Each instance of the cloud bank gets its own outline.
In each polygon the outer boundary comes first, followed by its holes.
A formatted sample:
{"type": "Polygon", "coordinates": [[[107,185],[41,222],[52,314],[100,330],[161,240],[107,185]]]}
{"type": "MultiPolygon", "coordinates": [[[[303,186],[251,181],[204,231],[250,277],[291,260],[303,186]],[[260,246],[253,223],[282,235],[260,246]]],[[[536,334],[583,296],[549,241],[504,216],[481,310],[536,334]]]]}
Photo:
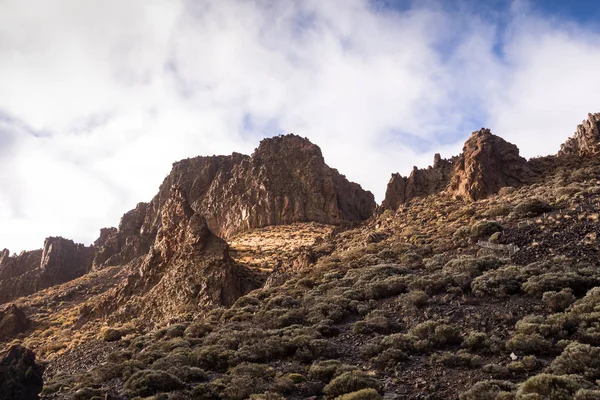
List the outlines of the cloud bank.
{"type": "Polygon", "coordinates": [[[118,225],[119,217],[138,202],[150,200],[173,162],[189,156],[251,152],[261,138],[292,132],[307,137],[320,146],[328,163],[382,199],[391,172],[409,173],[413,165],[424,167],[431,163],[435,151],[446,157],[458,153],[469,133],[484,126],[519,146],[525,157],[554,153],[588,113],[597,111],[600,82],[600,34],[572,20],[560,20],[524,2],[510,3],[508,7],[483,9],[464,2],[415,2],[393,7],[382,1],[350,0],[344,2],[241,0],[185,1],[171,0],[82,2],[74,0],[39,2],[31,0],[1,0],[0,27],[0,202],[0,246],[16,251],[40,247],[45,236],[60,235],[91,244],[101,227],[118,225]]]}

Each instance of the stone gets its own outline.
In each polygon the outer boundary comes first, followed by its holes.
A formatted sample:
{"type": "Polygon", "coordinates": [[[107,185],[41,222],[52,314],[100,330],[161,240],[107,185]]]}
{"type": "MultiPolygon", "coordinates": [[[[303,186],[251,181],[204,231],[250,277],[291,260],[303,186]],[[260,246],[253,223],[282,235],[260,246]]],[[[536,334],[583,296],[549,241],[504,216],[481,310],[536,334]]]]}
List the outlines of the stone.
{"type": "Polygon", "coordinates": [[[482,128],[481,130],[474,132],[464,145],[462,154],[457,158],[450,184],[447,189],[450,194],[461,197],[467,200],[480,200],[498,192],[500,188],[509,186],[516,187],[531,181],[534,175],[526,160],[519,155],[519,149],[514,145],[495,135],[488,129],[482,128]]]}
{"type": "Polygon", "coordinates": [[[50,237],[45,240],[43,249],[23,252],[17,256],[10,256],[8,250],[4,250],[0,255],[0,304],[31,294],[43,289],[75,279],[90,271],[94,252],[93,247],[75,243],[71,240],[58,237],[50,237]]]}
{"type": "Polygon", "coordinates": [[[193,311],[220,306],[230,306],[241,296],[257,286],[250,278],[250,272],[243,266],[235,264],[229,255],[229,245],[211,231],[204,217],[193,210],[187,200],[187,195],[178,185],[171,187],[170,196],[162,207],[160,227],[153,245],[137,269],[129,275],[124,283],[111,291],[91,314],[103,314],[115,320],[123,320],[142,315],[149,321],[156,322],[175,317],[184,311],[193,311]]]}
{"type": "Polygon", "coordinates": [[[433,166],[423,169],[414,168],[409,177],[403,177],[399,174],[395,173],[388,184],[384,201],[382,203],[382,209],[396,210],[401,205],[406,203],[414,198],[423,197],[443,191],[449,183],[452,176],[455,158],[449,159],[442,159],[440,154],[435,154],[433,166]]]}
{"type": "Polygon", "coordinates": [[[558,153],[558,156],[586,156],[598,154],[600,151],[600,113],[591,114],[590,112],[587,119],[577,126],[575,134],[564,143],[558,153]]]}
{"type": "Polygon", "coordinates": [[[6,354],[0,360],[0,400],[36,400],[43,387],[43,377],[44,368],[35,362],[35,354],[30,350],[19,345],[10,348],[6,354]]]}
{"type": "Polygon", "coordinates": [[[0,342],[14,338],[20,334],[27,332],[32,327],[32,323],[28,318],[23,310],[15,305],[9,305],[4,311],[0,311],[0,342]]]}

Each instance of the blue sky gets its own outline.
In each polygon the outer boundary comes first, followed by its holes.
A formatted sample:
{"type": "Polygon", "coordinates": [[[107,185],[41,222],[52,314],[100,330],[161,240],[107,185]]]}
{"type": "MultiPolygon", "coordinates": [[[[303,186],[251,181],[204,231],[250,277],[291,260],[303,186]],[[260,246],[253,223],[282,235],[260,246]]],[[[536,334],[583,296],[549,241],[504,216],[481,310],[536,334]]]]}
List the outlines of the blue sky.
{"type": "Polygon", "coordinates": [[[484,126],[518,146],[525,157],[557,153],[559,147],[589,112],[600,112],[600,50],[599,9],[593,1],[435,1],[347,0],[342,2],[313,0],[165,0],[82,2],[78,0],[57,0],[50,3],[31,0],[3,0],[0,4],[0,152],[0,245],[13,251],[40,247],[45,237],[55,234],[91,244],[102,227],[118,225],[120,216],[138,202],[150,200],[175,160],[199,155],[251,153],[262,138],[290,132],[305,136],[321,147],[327,163],[382,199],[391,173],[409,174],[413,166],[427,167],[436,152],[447,158],[458,153],[471,132],[484,126]]]}

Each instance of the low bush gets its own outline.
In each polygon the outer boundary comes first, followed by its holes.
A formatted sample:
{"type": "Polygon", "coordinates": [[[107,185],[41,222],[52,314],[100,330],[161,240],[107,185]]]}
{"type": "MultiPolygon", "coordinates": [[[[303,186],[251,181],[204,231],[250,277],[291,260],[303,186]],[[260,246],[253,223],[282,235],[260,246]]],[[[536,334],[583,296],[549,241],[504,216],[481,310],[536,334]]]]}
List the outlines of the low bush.
{"type": "Polygon", "coordinates": [[[351,371],[343,373],[332,380],[327,384],[323,390],[323,393],[329,396],[340,396],[349,393],[358,391],[362,389],[372,388],[376,390],[379,389],[379,384],[377,380],[359,371],[351,371]]]}
{"type": "Polygon", "coordinates": [[[573,291],[569,288],[565,288],[559,292],[555,291],[549,291],[544,293],[542,298],[550,310],[555,312],[559,312],[563,311],[569,306],[576,300],[575,296],[573,295],[573,291]]]}
{"type": "MultiPolygon", "coordinates": [[[[508,395],[516,389],[516,385],[508,381],[494,380],[477,382],[473,387],[459,396],[459,400],[497,400],[501,399],[503,395],[508,395]]],[[[513,397],[503,397],[507,399],[513,397]]]]}
{"type": "Polygon", "coordinates": [[[518,333],[506,342],[506,346],[507,350],[520,354],[530,354],[541,355],[550,353],[552,351],[553,347],[552,343],[545,339],[540,335],[536,333],[532,334],[528,334],[518,333]]]}
{"type": "Polygon", "coordinates": [[[580,375],[589,380],[593,380],[600,379],[600,348],[575,342],[568,345],[563,351],[552,363],[549,370],[558,375],[575,374],[580,375]]]}
{"type": "Polygon", "coordinates": [[[568,400],[572,400],[576,392],[582,389],[586,389],[590,388],[591,384],[576,376],[559,376],[547,374],[540,374],[530,378],[520,385],[516,395],[516,400],[537,399],[568,400]]]}
{"type": "Polygon", "coordinates": [[[125,388],[131,396],[150,396],[160,392],[168,392],[183,388],[183,383],[176,377],[164,371],[143,370],[135,373],[129,378],[125,384],[125,388]]]}
{"type": "Polygon", "coordinates": [[[370,388],[366,388],[368,389],[363,389],[337,397],[336,400],[381,400],[382,398],[380,394],[379,394],[377,390],[370,388]]]}

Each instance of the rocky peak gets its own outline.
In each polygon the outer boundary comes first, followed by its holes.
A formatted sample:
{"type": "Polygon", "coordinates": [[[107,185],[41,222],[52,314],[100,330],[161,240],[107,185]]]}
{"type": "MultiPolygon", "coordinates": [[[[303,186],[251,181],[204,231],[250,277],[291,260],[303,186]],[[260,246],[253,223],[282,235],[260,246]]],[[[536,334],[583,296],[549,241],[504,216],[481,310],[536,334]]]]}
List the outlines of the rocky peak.
{"type": "Polygon", "coordinates": [[[361,221],[370,217],[376,205],[372,193],[363,190],[358,184],[350,182],[336,170],[326,165],[319,147],[304,138],[291,134],[262,140],[251,156],[234,153],[228,156],[195,157],[174,163],[171,173],[165,178],[157,194],[147,206],[140,234],[154,239],[161,225],[161,211],[170,195],[170,189],[175,185],[181,189],[192,209],[205,217],[210,230],[220,237],[227,238],[241,231],[258,227],[311,221],[329,224],[338,224],[350,221],[361,221]]]}
{"type": "Polygon", "coordinates": [[[120,222],[118,229],[113,227],[101,229],[100,236],[94,243],[96,252],[93,263],[93,269],[99,269],[106,266],[125,264],[133,259],[148,252],[153,237],[142,233],[142,227],[145,220],[148,203],[141,202],[137,204],[135,208],[124,214],[120,222]]]}
{"type": "Polygon", "coordinates": [[[561,156],[573,155],[578,156],[584,156],[596,154],[600,153],[600,113],[591,114],[590,112],[587,119],[577,126],[576,133],[562,145],[558,155],[561,156]]]}
{"type": "Polygon", "coordinates": [[[449,183],[452,175],[455,158],[449,159],[442,159],[439,153],[435,153],[433,165],[425,169],[418,169],[415,165],[409,177],[403,177],[399,174],[395,173],[388,184],[385,198],[381,206],[385,209],[395,210],[401,205],[416,197],[422,197],[443,191],[449,183]]]}
{"type": "Polygon", "coordinates": [[[482,128],[481,130],[474,132],[464,145],[462,154],[458,157],[451,183],[448,189],[451,194],[470,200],[479,200],[497,192],[501,188],[507,186],[516,187],[530,180],[533,174],[526,160],[519,155],[519,150],[516,145],[512,144],[497,136],[492,134],[489,129],[482,128]]]}
{"type": "Polygon", "coordinates": [[[137,270],[127,277],[126,282],[113,290],[97,308],[97,312],[118,320],[123,320],[142,313],[153,321],[163,320],[175,316],[183,309],[193,310],[216,306],[229,306],[239,297],[255,287],[243,277],[249,274],[245,267],[237,265],[229,257],[229,247],[225,241],[214,234],[209,228],[205,218],[199,213],[194,211],[188,201],[188,197],[179,185],[173,185],[170,190],[170,195],[161,210],[160,227],[153,245],[137,270]]]}
{"type": "Polygon", "coordinates": [[[50,237],[45,240],[43,249],[23,252],[17,256],[10,256],[8,251],[4,250],[0,258],[0,304],[4,303],[22,296],[28,295],[57,284],[67,282],[81,276],[90,271],[94,254],[94,247],[77,244],[70,240],[59,237],[50,237]]]}
{"type": "Polygon", "coordinates": [[[50,237],[45,240],[42,255],[40,267],[42,280],[44,278],[45,287],[51,286],[55,284],[66,282],[81,276],[90,271],[93,257],[94,257],[94,248],[75,243],[71,240],[60,237],[50,237]]]}

